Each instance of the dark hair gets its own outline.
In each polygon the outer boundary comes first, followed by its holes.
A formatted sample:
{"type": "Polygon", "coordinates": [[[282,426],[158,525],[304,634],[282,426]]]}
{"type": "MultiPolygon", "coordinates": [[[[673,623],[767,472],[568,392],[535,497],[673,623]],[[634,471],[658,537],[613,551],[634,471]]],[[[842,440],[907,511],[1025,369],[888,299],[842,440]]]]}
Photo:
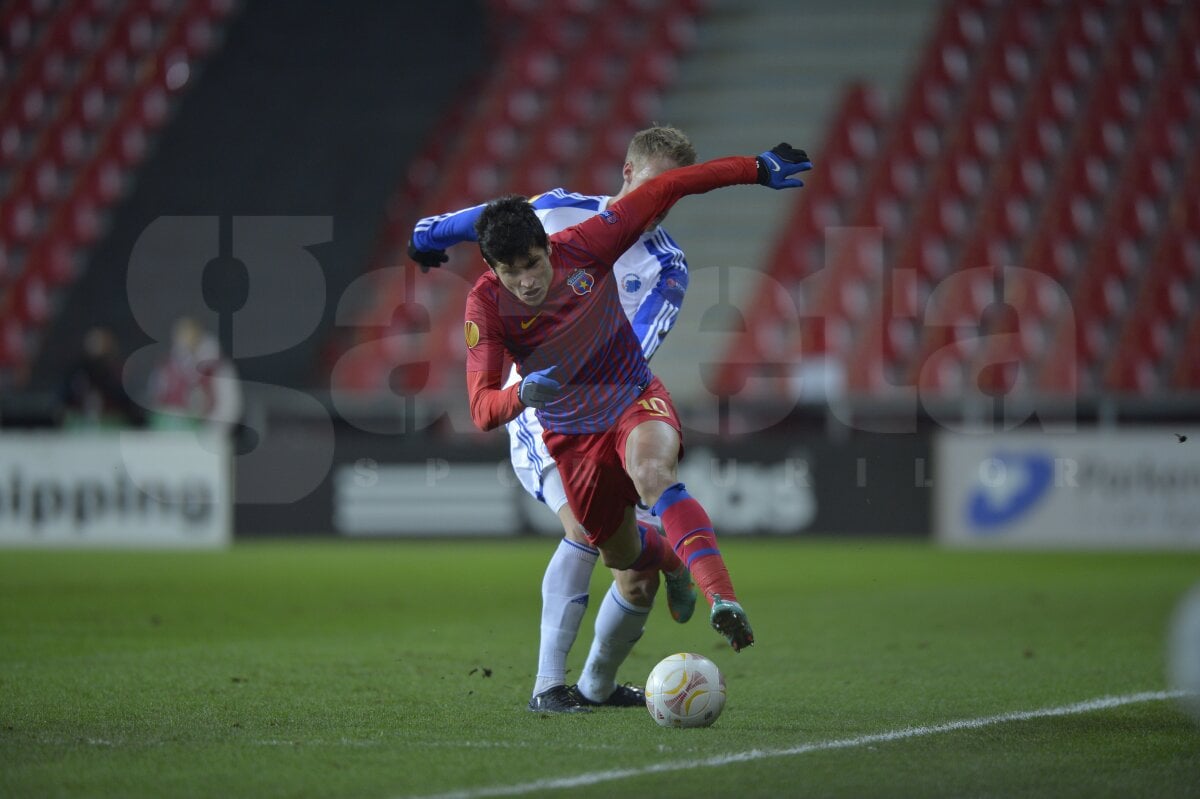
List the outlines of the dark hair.
{"type": "Polygon", "coordinates": [[[508,195],[489,202],[475,223],[475,229],[481,253],[489,265],[494,268],[500,263],[513,263],[516,259],[527,257],[531,248],[539,247],[545,249],[548,245],[548,237],[532,206],[524,196],[508,195]]]}

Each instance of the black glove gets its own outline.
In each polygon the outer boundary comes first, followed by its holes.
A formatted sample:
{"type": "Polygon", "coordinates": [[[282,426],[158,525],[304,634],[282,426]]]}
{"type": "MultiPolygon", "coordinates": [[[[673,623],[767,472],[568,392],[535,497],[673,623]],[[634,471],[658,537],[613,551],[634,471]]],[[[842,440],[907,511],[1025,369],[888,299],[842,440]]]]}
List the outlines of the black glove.
{"type": "Polygon", "coordinates": [[[759,184],[778,189],[804,186],[803,181],[790,177],[800,172],[812,170],[812,163],[804,150],[793,148],[789,143],[781,143],[772,149],[757,156],[758,175],[757,180],[759,184]]]}
{"type": "Polygon", "coordinates": [[[426,273],[432,268],[438,268],[442,264],[448,261],[449,258],[445,250],[430,250],[428,251],[416,250],[410,238],[407,248],[407,253],[410,258],[420,266],[422,272],[426,273]]]}

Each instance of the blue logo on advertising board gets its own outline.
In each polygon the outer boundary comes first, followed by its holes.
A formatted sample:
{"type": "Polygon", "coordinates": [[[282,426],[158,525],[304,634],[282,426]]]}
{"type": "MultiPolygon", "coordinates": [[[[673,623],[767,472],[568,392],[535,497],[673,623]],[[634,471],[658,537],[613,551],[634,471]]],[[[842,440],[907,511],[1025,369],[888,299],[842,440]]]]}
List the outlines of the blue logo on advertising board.
{"type": "Polygon", "coordinates": [[[970,526],[980,535],[994,535],[1006,532],[1006,527],[1026,515],[1048,494],[1054,479],[1054,460],[1050,455],[1038,452],[1021,453],[998,451],[980,463],[975,486],[967,498],[967,515],[970,526]]]}

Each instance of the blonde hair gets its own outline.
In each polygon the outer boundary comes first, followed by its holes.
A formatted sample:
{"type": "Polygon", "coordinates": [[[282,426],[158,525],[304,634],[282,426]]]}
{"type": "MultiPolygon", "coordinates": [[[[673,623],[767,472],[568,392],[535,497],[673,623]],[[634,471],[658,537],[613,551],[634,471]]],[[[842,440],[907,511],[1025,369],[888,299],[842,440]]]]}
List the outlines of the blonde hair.
{"type": "Polygon", "coordinates": [[[655,158],[669,159],[678,166],[690,166],[696,162],[696,150],[686,134],[674,127],[657,125],[640,131],[633,136],[627,151],[626,161],[631,161],[635,159],[647,160],[655,158]]]}

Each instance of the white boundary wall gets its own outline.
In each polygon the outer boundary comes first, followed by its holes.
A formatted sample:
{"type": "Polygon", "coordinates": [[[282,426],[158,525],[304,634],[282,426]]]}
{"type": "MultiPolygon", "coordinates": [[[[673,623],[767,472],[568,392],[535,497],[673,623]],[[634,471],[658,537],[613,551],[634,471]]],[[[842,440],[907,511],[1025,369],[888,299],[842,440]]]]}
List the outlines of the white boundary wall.
{"type": "Polygon", "coordinates": [[[117,432],[67,432],[0,433],[0,546],[58,547],[220,548],[231,543],[232,529],[231,451],[227,437],[209,433],[125,431],[117,432]]]}

